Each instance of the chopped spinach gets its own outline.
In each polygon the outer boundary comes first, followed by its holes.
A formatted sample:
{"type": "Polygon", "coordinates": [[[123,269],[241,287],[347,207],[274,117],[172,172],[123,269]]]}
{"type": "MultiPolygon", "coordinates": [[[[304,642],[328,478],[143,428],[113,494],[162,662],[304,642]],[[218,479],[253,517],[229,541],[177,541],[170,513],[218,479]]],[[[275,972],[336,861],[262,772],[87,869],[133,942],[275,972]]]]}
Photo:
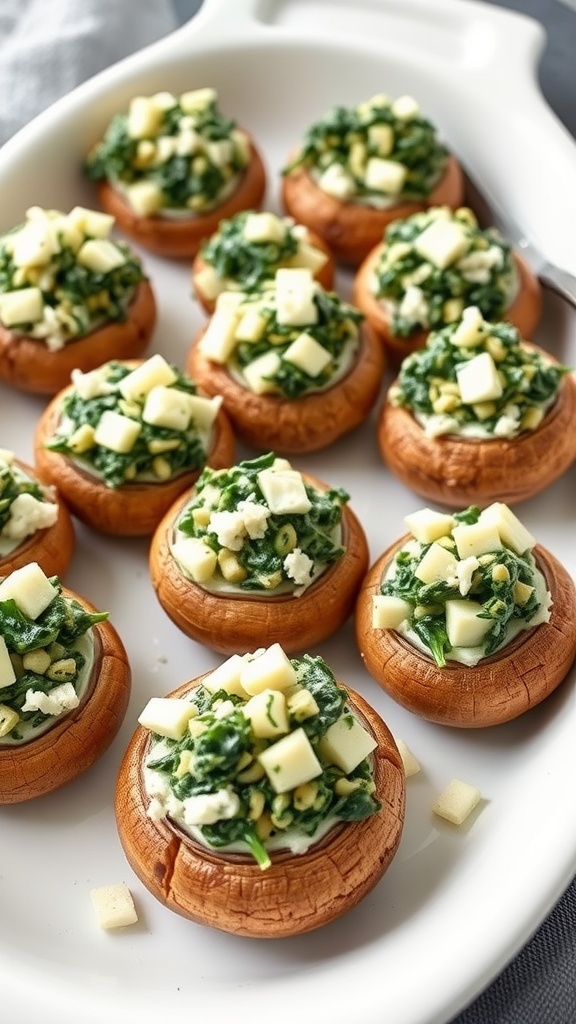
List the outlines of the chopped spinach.
{"type": "Polygon", "coordinates": [[[221,280],[240,284],[243,291],[250,292],[257,289],[274,276],[275,270],[297,253],[299,241],[292,225],[287,222],[285,232],[280,241],[253,241],[247,238],[244,230],[251,211],[242,211],[233,217],[220,221],[217,232],[206,241],[201,248],[202,257],[208,265],[212,266],[221,280]]]}

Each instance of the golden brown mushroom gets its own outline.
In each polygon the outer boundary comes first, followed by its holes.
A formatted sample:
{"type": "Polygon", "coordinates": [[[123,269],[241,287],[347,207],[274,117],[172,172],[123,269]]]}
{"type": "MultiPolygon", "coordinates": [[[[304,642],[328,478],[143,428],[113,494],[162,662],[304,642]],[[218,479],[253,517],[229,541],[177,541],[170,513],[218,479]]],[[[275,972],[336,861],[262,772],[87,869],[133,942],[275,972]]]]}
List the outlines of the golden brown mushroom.
{"type": "Polygon", "coordinates": [[[58,506],[58,516],[51,526],[36,530],[21,541],[9,552],[0,556],[0,576],[6,576],[30,561],[37,561],[47,576],[56,575],[60,577],[64,576],[72,560],[75,548],[75,534],[74,525],[68,508],[57,490],[44,479],[38,471],[21,460],[15,458],[14,463],[27,475],[49,491],[49,499],[58,506]]]}

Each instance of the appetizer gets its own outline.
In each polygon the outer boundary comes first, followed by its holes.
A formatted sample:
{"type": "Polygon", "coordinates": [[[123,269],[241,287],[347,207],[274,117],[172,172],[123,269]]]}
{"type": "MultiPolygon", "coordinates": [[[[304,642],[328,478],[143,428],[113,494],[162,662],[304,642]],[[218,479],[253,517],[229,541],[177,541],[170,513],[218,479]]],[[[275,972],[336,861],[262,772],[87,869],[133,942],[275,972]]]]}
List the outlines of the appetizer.
{"type": "Polygon", "coordinates": [[[0,576],[6,576],[31,561],[38,562],[46,575],[64,576],[69,566],[75,549],[75,534],[72,519],[68,509],[54,486],[44,483],[36,470],[20,460],[9,449],[0,449],[0,576]]]}
{"type": "Polygon", "coordinates": [[[188,919],[238,935],[273,938],[300,934],[327,924],[355,906],[377,884],[394,858],[403,830],[406,786],[400,755],[388,727],[361,696],[338,682],[323,658],[307,654],[291,661],[277,642],[252,654],[234,655],[215,670],[185,684],[167,697],[153,697],[143,710],[120,767],[116,791],[116,817],[120,839],[130,865],[150,892],[165,906],[188,919]]]}
{"type": "Polygon", "coordinates": [[[170,618],[185,634],[215,650],[227,654],[256,647],[262,634],[281,643],[288,653],[302,650],[327,638],[343,625],[352,613],[359,587],[368,567],[368,549],[364,531],[348,504],[349,495],[291,467],[290,463],[270,452],[226,469],[205,468],[193,489],[178,498],[153,535],[150,551],[150,573],[158,600],[170,618]]]}
{"type": "Polygon", "coordinates": [[[513,504],[534,496],[563,474],[576,458],[576,378],[549,354],[522,339],[519,330],[510,323],[485,321],[478,307],[466,307],[460,320],[431,333],[424,348],[405,357],[376,422],[379,448],[388,468],[406,485],[429,500],[455,507],[473,503],[483,505],[498,500],[513,504]]]}
{"type": "Polygon", "coordinates": [[[0,804],[11,804],[30,800],[56,790],[90,768],[106,751],[122,724],[130,695],[131,673],[125,649],[106,612],[98,612],[89,602],[63,587],[57,576],[47,576],[36,562],[30,562],[0,580],[0,804]]]}
{"type": "Polygon", "coordinates": [[[453,210],[444,204],[390,224],[380,241],[362,263],[356,274],[353,291],[353,300],[380,335],[391,362],[398,365],[406,355],[423,346],[430,330],[437,330],[459,319],[467,306],[478,306],[486,320],[507,319],[516,325],[524,337],[530,338],[540,318],[542,301],[539,281],[520,255],[515,252],[495,228],[480,228],[474,212],[465,206],[453,210]]]}
{"type": "Polygon", "coordinates": [[[455,208],[463,202],[463,176],[458,163],[439,140],[435,127],[422,113],[416,99],[406,95],[394,99],[378,94],[354,107],[337,106],[309,127],[299,148],[283,171],[282,198],[285,210],[299,222],[307,225],[324,240],[337,259],[352,265],[358,265],[380,241],[388,224],[399,218],[405,218],[428,207],[444,204],[455,208]]]}
{"type": "Polygon", "coordinates": [[[200,330],[187,356],[186,369],[209,394],[220,394],[238,436],[255,448],[287,453],[306,453],[324,448],[365,421],[379,396],[385,367],[383,348],[377,335],[359,312],[333,292],[325,291],[307,268],[280,268],[272,279],[255,292],[222,292],[208,324],[200,330]]]}
{"type": "Polygon", "coordinates": [[[156,307],[153,291],[139,259],[126,244],[110,237],[115,220],[112,216],[78,206],[67,213],[35,207],[26,210],[26,221],[0,238],[0,380],[24,391],[52,395],[66,385],[74,368],[91,371],[110,358],[139,358],[147,347],[155,325],[156,307]]]}
{"type": "Polygon", "coordinates": [[[202,396],[193,381],[157,354],[144,361],[122,362],[113,360],[90,372],[72,371],[72,383],[53,398],[39,419],[34,439],[36,463],[45,477],[56,485],[71,511],[87,525],[106,533],[128,536],[149,536],[177,496],[192,485],[205,465],[224,466],[233,461],[234,437],[228,418],[221,408],[221,399],[202,396]]]}
{"type": "Polygon", "coordinates": [[[221,219],[230,217],[240,210],[259,207],[265,193],[266,175],[262,159],[251,137],[218,109],[218,94],[208,87],[185,92],[177,96],[167,91],[132,98],[127,111],[114,115],[101,139],[93,146],[86,160],[85,172],[94,181],[102,207],[113,214],[124,233],[148,249],[165,257],[184,258],[195,257],[201,243],[215,232],[221,219]]]}
{"type": "Polygon", "coordinates": [[[466,728],[490,726],[512,720],[544,700],[565,678],[576,656],[576,588],[569,573],[550,552],[540,545],[513,511],[503,502],[495,502],[481,511],[476,505],[450,515],[425,507],[405,517],[410,532],[384,552],[367,573],[358,599],[356,617],[357,642],[368,671],[387,693],[409,710],[431,721],[466,728]]]}
{"type": "Polygon", "coordinates": [[[192,270],[192,282],[195,295],[207,313],[213,314],[218,296],[223,292],[233,291],[250,292],[256,291],[272,279],[280,267],[309,269],[314,277],[324,288],[331,289],[334,279],[334,260],[324,243],[303,225],[296,224],[292,218],[279,216],[270,212],[242,211],[233,217],[220,222],[217,230],[201,247],[194,260],[192,270]]]}

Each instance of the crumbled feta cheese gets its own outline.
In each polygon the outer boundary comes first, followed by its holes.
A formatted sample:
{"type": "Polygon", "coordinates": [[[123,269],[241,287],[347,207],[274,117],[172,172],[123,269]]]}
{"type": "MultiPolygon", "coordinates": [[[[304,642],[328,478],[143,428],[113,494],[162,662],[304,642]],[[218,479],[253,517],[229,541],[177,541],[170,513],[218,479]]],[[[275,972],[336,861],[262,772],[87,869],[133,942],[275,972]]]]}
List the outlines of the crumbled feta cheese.
{"type": "Polygon", "coordinates": [[[183,800],[184,820],[188,825],[203,825],[212,824],[217,821],[236,817],[240,808],[240,801],[238,796],[231,787],[212,793],[195,795],[183,800]]]}
{"type": "Polygon", "coordinates": [[[503,251],[500,247],[492,245],[488,249],[474,251],[462,257],[456,264],[457,268],[462,274],[465,279],[474,283],[489,283],[493,270],[502,266],[503,260],[503,251]]]}
{"type": "Polygon", "coordinates": [[[238,503],[237,510],[241,515],[246,532],[250,539],[259,539],[264,537],[267,527],[267,522],[271,512],[267,506],[247,499],[243,500],[238,503]]]}
{"type": "Polygon", "coordinates": [[[80,369],[74,368],[71,374],[71,382],[76,392],[81,399],[86,400],[110,394],[116,390],[116,386],[105,378],[101,368],[83,373],[80,369]]]}
{"type": "Polygon", "coordinates": [[[209,531],[215,533],[220,545],[234,551],[238,551],[242,548],[246,535],[246,528],[242,514],[238,511],[217,511],[212,514],[208,528],[209,531]]]}
{"type": "Polygon", "coordinates": [[[47,715],[57,716],[78,706],[80,701],[71,682],[67,682],[56,687],[48,694],[38,690],[28,689],[26,693],[26,700],[21,709],[25,712],[38,710],[47,715]]]}
{"type": "Polygon", "coordinates": [[[428,305],[423,292],[421,288],[416,285],[409,285],[399,305],[399,312],[400,316],[414,322],[418,322],[427,325],[428,319],[428,305]]]}
{"type": "Polygon", "coordinates": [[[24,492],[18,495],[11,504],[9,512],[9,518],[2,530],[2,535],[10,539],[19,541],[32,534],[37,530],[47,528],[53,525],[58,517],[58,506],[53,503],[39,500],[29,493],[24,492]]]}
{"type": "Polygon", "coordinates": [[[311,580],[311,576],[314,563],[305,552],[296,546],[285,558],[283,564],[284,569],[288,576],[298,585],[303,585],[308,584],[311,580]]]}
{"type": "Polygon", "coordinates": [[[515,405],[511,405],[506,408],[504,412],[497,421],[494,428],[494,436],[501,437],[511,437],[517,434],[520,426],[520,408],[515,405]]]}

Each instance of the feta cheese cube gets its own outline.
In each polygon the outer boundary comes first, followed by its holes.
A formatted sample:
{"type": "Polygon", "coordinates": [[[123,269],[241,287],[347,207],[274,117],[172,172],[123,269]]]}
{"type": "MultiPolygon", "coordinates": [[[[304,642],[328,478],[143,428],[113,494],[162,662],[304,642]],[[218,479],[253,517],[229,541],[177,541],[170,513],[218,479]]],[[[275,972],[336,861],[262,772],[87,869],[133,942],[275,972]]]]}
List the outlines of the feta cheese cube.
{"type": "Polygon", "coordinates": [[[250,720],[252,731],[256,737],[270,739],[288,733],[289,727],[286,698],[282,691],[267,688],[253,695],[242,708],[242,714],[250,720]]]}
{"type": "Polygon", "coordinates": [[[124,377],[118,384],[118,389],[124,398],[128,400],[143,401],[151,389],[156,386],[163,385],[167,386],[174,383],[178,377],[170,365],[163,356],[156,354],[145,361],[124,377]]]}
{"type": "MultiPolygon", "coordinates": [[[[208,323],[199,343],[199,349],[207,359],[220,364],[225,364],[230,357],[236,345],[236,329],[239,318],[237,303],[234,309],[230,309],[225,306],[217,306],[208,323]]],[[[222,293],[221,298],[227,293],[222,293]]]]}
{"type": "Polygon", "coordinates": [[[433,806],[433,812],[437,815],[458,826],[462,824],[479,803],[481,796],[481,792],[478,788],[456,778],[450,782],[438,796],[433,806]]]}
{"type": "Polygon", "coordinates": [[[184,431],[188,428],[192,413],[189,400],[191,396],[180,389],[163,385],[155,385],[147,394],[141,418],[148,424],[175,430],[184,431]]]}
{"type": "Polygon", "coordinates": [[[386,123],[377,123],[369,126],[367,133],[368,143],[371,149],[375,149],[379,157],[387,157],[392,150],[394,143],[394,131],[391,125],[386,123]]]}
{"type": "Polygon", "coordinates": [[[271,242],[281,244],[286,236],[286,223],[279,217],[272,213],[266,212],[250,212],[246,218],[243,233],[247,241],[255,243],[262,243],[271,242]]]}
{"type": "Polygon", "coordinates": [[[138,918],[134,903],[129,888],[123,883],[91,889],[90,894],[92,903],[98,925],[103,929],[109,929],[128,926],[137,922],[138,918]]]}
{"type": "Polygon", "coordinates": [[[503,503],[495,502],[480,512],[479,523],[495,527],[503,544],[510,548],[520,555],[533,548],[536,543],[536,539],[522,523],[513,511],[503,503]]]}
{"type": "Polygon", "coordinates": [[[243,368],[243,375],[248,386],[252,392],[259,395],[276,392],[278,387],[273,378],[280,368],[281,362],[280,357],[277,352],[269,350],[247,364],[243,368]]]}
{"type": "Polygon", "coordinates": [[[326,349],[312,336],[306,332],[302,332],[289,346],[284,353],[283,358],[293,364],[313,378],[318,376],[328,366],[332,359],[331,353],[326,349]]]}
{"type": "Polygon", "coordinates": [[[241,683],[241,674],[249,656],[234,654],[202,680],[202,685],[211,693],[215,693],[219,690],[223,690],[229,694],[236,695],[243,698],[248,696],[246,691],[241,683]]]}
{"type": "Polygon", "coordinates": [[[310,270],[306,268],[292,268],[278,268],[275,277],[276,299],[276,317],[279,324],[290,326],[303,326],[318,323],[318,311],[314,301],[317,285],[310,270]]]}
{"type": "Polygon", "coordinates": [[[422,582],[426,584],[432,583],[439,580],[444,580],[455,574],[456,570],[456,560],[454,554],[438,543],[434,541],[423,556],[415,570],[414,575],[422,582]]]}
{"type": "Polygon", "coordinates": [[[195,537],[186,537],[174,541],[171,546],[171,554],[185,572],[189,574],[195,582],[201,584],[206,582],[214,575],[217,565],[217,553],[205,543],[203,539],[195,537]]]}
{"type": "Polygon", "coordinates": [[[14,600],[16,604],[23,614],[34,620],[51,604],[58,594],[58,590],[50,581],[37,562],[31,562],[15,570],[0,583],[0,601],[14,600]]]}
{"type": "Polygon", "coordinates": [[[445,604],[446,628],[449,641],[453,647],[475,647],[481,644],[492,624],[492,620],[478,617],[483,605],[469,599],[449,599],[445,604]]]}
{"type": "Polygon", "coordinates": [[[182,93],[179,97],[179,103],[183,111],[193,114],[217,102],[217,93],[215,89],[211,87],[204,87],[198,89],[192,90],[182,93]]]}
{"type": "Polygon", "coordinates": [[[139,216],[146,217],[154,214],[164,206],[164,200],[162,191],[156,183],[150,180],[144,180],[144,179],[128,186],[125,191],[126,198],[132,210],[139,216]]]}
{"type": "Polygon", "coordinates": [[[86,236],[94,238],[107,238],[111,232],[115,222],[115,219],[113,215],[94,210],[80,206],[75,206],[70,211],[65,218],[68,227],[77,228],[86,236]]]}
{"type": "Polygon", "coordinates": [[[240,678],[241,685],[248,694],[253,695],[267,689],[278,690],[284,690],[298,682],[296,672],[290,660],[283,650],[279,643],[274,643],[251,660],[246,662],[241,671],[240,678]]]}
{"type": "Polygon", "coordinates": [[[41,290],[37,287],[29,287],[6,292],[0,295],[0,319],[5,326],[9,328],[15,325],[26,323],[35,323],[42,320],[44,311],[44,302],[41,290]]]}
{"type": "Polygon", "coordinates": [[[396,738],[396,744],[401,757],[404,770],[405,777],[408,778],[418,773],[421,769],[420,763],[415,756],[404,740],[400,738],[396,738]]]}
{"type": "Polygon", "coordinates": [[[483,351],[465,363],[457,367],[456,374],[461,399],[464,404],[472,404],[499,399],[503,392],[502,384],[494,360],[489,352],[483,351]]]}
{"type": "Polygon", "coordinates": [[[353,197],[356,191],[356,186],[353,178],[347,172],[343,165],[335,161],[327,167],[319,177],[316,183],[321,190],[327,194],[340,201],[345,201],[353,197]]]}
{"type": "Polygon", "coordinates": [[[442,218],[438,218],[432,221],[416,239],[414,247],[419,254],[441,270],[445,269],[461,257],[468,251],[469,241],[464,227],[458,222],[442,218]]]}
{"type": "Polygon", "coordinates": [[[303,728],[298,728],[275,742],[258,755],[258,760],[264,769],[273,788],[278,794],[291,790],[312,780],[322,773],[322,767],[303,728]]]}
{"type": "Polygon", "coordinates": [[[421,543],[426,544],[449,535],[456,521],[452,515],[435,511],[429,508],[424,508],[405,516],[404,520],[412,535],[421,543]]]}
{"type": "Polygon", "coordinates": [[[127,133],[131,139],[140,139],[155,135],[159,129],[162,122],[164,110],[163,106],[155,102],[153,97],[136,96],[131,99],[128,111],[127,124],[127,133]]]}
{"type": "Polygon", "coordinates": [[[214,300],[223,290],[225,286],[222,280],[212,265],[207,265],[194,274],[194,282],[197,290],[210,300],[214,300]]]}
{"type": "Polygon", "coordinates": [[[399,162],[379,157],[369,157],[364,177],[365,186],[371,190],[395,196],[401,193],[405,183],[407,174],[407,167],[399,162]]]}
{"type": "Polygon", "coordinates": [[[199,430],[209,430],[212,426],[222,406],[222,396],[216,396],[211,398],[195,395],[188,395],[188,402],[191,413],[191,419],[199,430]]]}
{"type": "Polygon", "coordinates": [[[297,251],[285,265],[289,268],[305,268],[310,270],[313,275],[316,275],[321,268],[326,264],[328,257],[325,252],[303,239],[299,242],[297,251]]]}
{"type": "Polygon", "coordinates": [[[450,339],[451,343],[456,346],[462,348],[474,347],[482,343],[487,335],[487,327],[479,308],[474,306],[464,308],[461,319],[450,339]]]}
{"type": "Polygon", "coordinates": [[[11,236],[7,236],[6,242],[12,253],[12,258],[16,267],[26,268],[47,266],[53,255],[60,251],[60,244],[47,218],[43,216],[29,221],[18,231],[11,236]]]}
{"type": "Polygon", "coordinates": [[[107,273],[116,268],[123,265],[126,261],[125,255],[113,242],[107,239],[91,239],[83,243],[76,257],[78,263],[97,273],[107,273]]]}
{"type": "Polygon", "coordinates": [[[377,746],[377,742],[373,735],[365,729],[350,712],[342,714],[340,718],[329,727],[319,743],[319,750],[324,758],[338,767],[347,774],[354,770],[377,746]]]}
{"type": "Polygon", "coordinates": [[[266,317],[258,306],[251,305],[245,310],[241,314],[235,329],[235,337],[237,342],[256,342],[262,337],[266,329],[268,321],[266,317]]]}
{"type": "Polygon", "coordinates": [[[480,555],[500,550],[503,546],[497,526],[489,519],[482,522],[479,517],[478,523],[472,524],[460,523],[453,528],[453,536],[459,556],[462,559],[472,556],[480,557],[480,555]]]}
{"type": "Polygon", "coordinates": [[[377,594],[373,597],[372,620],[372,627],[378,629],[397,629],[401,623],[409,619],[413,611],[413,607],[411,603],[400,598],[390,595],[377,594]]]}
{"type": "Polygon", "coordinates": [[[16,675],[4,637],[0,635],[0,689],[10,686],[16,681],[16,675]]]}
{"type": "Polygon", "coordinates": [[[420,113],[420,106],[416,100],[410,95],[402,95],[394,100],[391,104],[392,111],[398,119],[407,120],[417,117],[420,113]]]}
{"type": "Polygon", "coordinates": [[[7,705],[0,703],[0,737],[7,736],[20,720],[19,713],[7,705]]]}
{"type": "Polygon", "coordinates": [[[142,429],[141,423],[112,410],[105,410],[97,424],[94,434],[94,443],[120,454],[125,454],[131,451],[142,429]]]}
{"type": "Polygon", "coordinates": [[[189,720],[199,714],[196,706],[186,698],[152,697],[145,706],[138,718],[139,724],[155,734],[175,740],[182,739],[187,729],[189,720]]]}
{"type": "Polygon", "coordinates": [[[298,471],[291,469],[276,469],[270,468],[261,471],[258,475],[258,484],[269,508],[273,514],[306,514],[312,506],[306,490],[302,476],[298,471]]]}

